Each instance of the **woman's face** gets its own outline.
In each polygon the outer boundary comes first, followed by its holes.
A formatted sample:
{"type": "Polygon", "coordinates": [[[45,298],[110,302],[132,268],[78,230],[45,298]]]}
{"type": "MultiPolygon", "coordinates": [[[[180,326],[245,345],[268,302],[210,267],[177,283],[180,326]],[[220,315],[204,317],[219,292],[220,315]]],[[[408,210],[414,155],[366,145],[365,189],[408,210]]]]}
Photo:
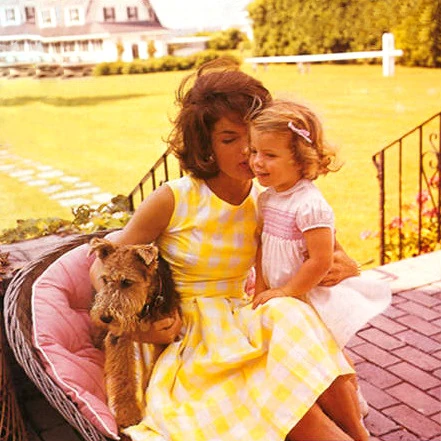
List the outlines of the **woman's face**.
{"type": "Polygon", "coordinates": [[[237,180],[251,180],[254,176],[249,165],[248,156],[248,126],[242,122],[235,122],[227,117],[223,117],[215,123],[212,134],[212,147],[216,161],[220,170],[220,173],[237,180]]]}

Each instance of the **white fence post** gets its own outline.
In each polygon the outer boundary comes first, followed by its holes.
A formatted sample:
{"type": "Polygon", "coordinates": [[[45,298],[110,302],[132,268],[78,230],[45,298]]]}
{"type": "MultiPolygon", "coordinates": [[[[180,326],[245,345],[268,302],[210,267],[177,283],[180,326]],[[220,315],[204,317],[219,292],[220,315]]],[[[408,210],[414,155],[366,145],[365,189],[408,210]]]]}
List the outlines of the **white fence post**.
{"type": "Polygon", "coordinates": [[[382,36],[382,49],[383,53],[382,60],[383,72],[383,76],[393,76],[395,72],[395,58],[393,54],[395,49],[394,46],[394,38],[393,34],[389,33],[384,33],[382,36]]]}

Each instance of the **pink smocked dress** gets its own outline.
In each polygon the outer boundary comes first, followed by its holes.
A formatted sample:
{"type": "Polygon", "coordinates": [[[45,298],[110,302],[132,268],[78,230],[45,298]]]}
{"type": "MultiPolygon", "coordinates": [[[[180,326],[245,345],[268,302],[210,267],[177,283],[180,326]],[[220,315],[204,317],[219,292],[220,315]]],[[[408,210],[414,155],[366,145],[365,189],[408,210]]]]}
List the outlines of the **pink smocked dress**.
{"type": "MultiPolygon", "coordinates": [[[[259,196],[259,216],[263,220],[262,233],[262,269],[265,282],[268,287],[275,288],[282,286],[298,271],[304,261],[307,250],[303,232],[312,229],[325,227],[334,230],[334,215],[332,209],[315,185],[310,180],[302,179],[291,188],[282,192],[276,192],[273,188],[269,188],[259,196]]],[[[391,291],[389,285],[383,281],[371,280],[361,277],[349,277],[333,287],[315,287],[308,294],[308,299],[333,335],[340,347],[344,346],[352,336],[364,326],[370,319],[384,311],[391,301],[391,291]]]]}

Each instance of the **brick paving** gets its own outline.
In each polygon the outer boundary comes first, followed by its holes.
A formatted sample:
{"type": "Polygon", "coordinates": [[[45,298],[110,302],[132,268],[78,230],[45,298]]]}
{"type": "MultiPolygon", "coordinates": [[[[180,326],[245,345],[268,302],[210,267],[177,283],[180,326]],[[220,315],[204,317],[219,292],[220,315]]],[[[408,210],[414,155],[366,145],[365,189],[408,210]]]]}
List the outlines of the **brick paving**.
{"type": "MultiPolygon", "coordinates": [[[[355,363],[363,393],[371,408],[365,422],[371,434],[371,441],[441,441],[441,251],[432,253],[394,263],[363,272],[363,277],[380,278],[390,281],[393,292],[393,301],[389,308],[360,331],[348,344],[348,350],[355,363]]],[[[80,437],[47,402],[18,367],[14,366],[13,371],[17,397],[21,405],[24,418],[28,425],[30,441],[83,441],[80,437]]],[[[18,261],[29,259],[30,255],[40,252],[45,248],[24,242],[21,249],[16,246],[12,256],[18,261]]],[[[6,246],[0,246],[0,251],[7,251],[6,246]]]]}

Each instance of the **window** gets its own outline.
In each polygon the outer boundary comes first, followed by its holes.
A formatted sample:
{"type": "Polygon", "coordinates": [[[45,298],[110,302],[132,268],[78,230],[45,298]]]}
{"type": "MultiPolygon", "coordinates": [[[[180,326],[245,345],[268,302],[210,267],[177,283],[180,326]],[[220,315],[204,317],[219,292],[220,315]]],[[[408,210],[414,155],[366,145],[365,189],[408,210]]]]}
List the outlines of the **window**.
{"type": "Polygon", "coordinates": [[[42,50],[42,46],[41,42],[33,40],[28,40],[29,50],[33,51],[37,51],[42,50]]]}
{"type": "Polygon", "coordinates": [[[77,8],[71,8],[69,11],[69,19],[71,23],[75,22],[79,22],[80,18],[79,13],[79,9],[77,8]]]}
{"type": "Polygon", "coordinates": [[[40,13],[40,21],[41,27],[54,27],[56,24],[55,16],[55,12],[53,8],[49,9],[42,9],[40,13]]]}
{"type": "Polygon", "coordinates": [[[80,25],[84,24],[84,12],[82,8],[78,7],[70,7],[65,9],[65,22],[67,26],[76,25],[80,25]]]}
{"type": "Polygon", "coordinates": [[[111,21],[115,21],[115,8],[113,7],[105,7],[103,8],[104,16],[104,21],[107,22],[111,21]]]}
{"type": "Polygon", "coordinates": [[[15,13],[15,9],[13,8],[7,8],[5,11],[6,22],[14,22],[15,24],[15,18],[16,20],[15,13]]]}
{"type": "Polygon", "coordinates": [[[138,8],[136,7],[127,7],[127,16],[129,21],[134,21],[138,20],[138,8]]]}
{"type": "Polygon", "coordinates": [[[25,7],[25,19],[27,23],[35,23],[35,7],[25,7]]]}
{"type": "Polygon", "coordinates": [[[92,40],[93,51],[101,51],[103,47],[103,40],[92,40]]]}
{"type": "Polygon", "coordinates": [[[19,23],[19,17],[20,17],[18,9],[15,7],[5,7],[4,10],[4,24],[7,25],[18,25],[19,23]]]}
{"type": "Polygon", "coordinates": [[[74,52],[75,50],[75,42],[73,41],[66,41],[68,42],[64,42],[63,49],[64,52],[74,52]]]}

